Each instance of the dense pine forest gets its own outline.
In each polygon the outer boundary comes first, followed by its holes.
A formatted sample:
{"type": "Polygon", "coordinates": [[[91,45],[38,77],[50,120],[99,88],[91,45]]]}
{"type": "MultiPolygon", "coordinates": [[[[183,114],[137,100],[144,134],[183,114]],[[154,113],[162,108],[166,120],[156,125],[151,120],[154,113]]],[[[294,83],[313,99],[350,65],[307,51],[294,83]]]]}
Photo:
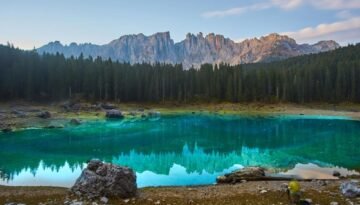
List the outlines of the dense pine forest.
{"type": "Polygon", "coordinates": [[[278,62],[249,64],[232,66],[225,64],[213,66],[209,64],[202,65],[200,69],[183,70],[182,65],[158,64],[151,65],[146,63],[132,65],[125,63],[114,62],[109,59],[94,58],[65,58],[62,54],[52,55],[46,54],[40,55],[34,51],[23,51],[10,46],[0,46],[0,97],[2,101],[22,99],[32,101],[55,101],[73,98],[100,101],[104,100],[122,102],[153,102],[176,101],[185,103],[190,102],[293,102],[297,103],[318,102],[360,102],[360,43],[324,53],[297,57],[278,62]]]}

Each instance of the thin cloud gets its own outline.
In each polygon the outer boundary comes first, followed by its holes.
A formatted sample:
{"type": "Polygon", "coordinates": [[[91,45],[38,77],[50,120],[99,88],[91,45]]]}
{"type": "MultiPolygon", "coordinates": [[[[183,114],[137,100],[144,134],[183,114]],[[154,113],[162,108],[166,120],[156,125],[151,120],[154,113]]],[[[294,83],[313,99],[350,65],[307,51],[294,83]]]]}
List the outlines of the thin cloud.
{"type": "Polygon", "coordinates": [[[293,9],[298,7],[303,4],[304,0],[272,0],[271,2],[273,6],[276,6],[286,10],[293,9]]]}
{"type": "Polygon", "coordinates": [[[293,9],[303,5],[309,5],[318,9],[327,10],[333,10],[354,9],[359,9],[360,7],[360,1],[358,0],[273,0],[271,1],[274,6],[277,6],[283,9],[293,9]]]}
{"type": "Polygon", "coordinates": [[[272,5],[269,3],[258,3],[260,4],[255,4],[247,6],[242,7],[238,7],[232,8],[225,10],[212,11],[203,13],[202,16],[206,18],[218,17],[222,17],[229,16],[238,15],[251,11],[255,11],[264,10],[270,8],[272,5]]]}
{"type": "Polygon", "coordinates": [[[210,11],[204,13],[201,15],[205,18],[222,17],[238,15],[253,11],[258,11],[273,8],[279,8],[285,10],[289,10],[297,8],[301,6],[308,5],[313,7],[317,9],[326,10],[347,10],[360,9],[360,0],[271,0],[266,2],[249,5],[248,6],[236,7],[224,10],[210,11]]]}
{"type": "Polygon", "coordinates": [[[301,42],[312,42],[319,39],[324,38],[326,38],[330,36],[335,36],[335,34],[342,32],[343,34],[346,33],[346,35],[355,36],[359,37],[358,31],[360,28],[360,16],[358,17],[354,17],[347,20],[334,22],[335,23],[325,24],[321,24],[315,27],[310,27],[304,28],[298,31],[280,33],[283,35],[287,35],[301,42]]]}
{"type": "Polygon", "coordinates": [[[336,17],[340,18],[341,19],[348,19],[353,17],[352,13],[348,10],[343,10],[341,11],[337,13],[336,12],[336,17]]]}
{"type": "Polygon", "coordinates": [[[342,10],[343,9],[360,9],[360,1],[358,0],[315,0],[307,0],[307,4],[308,3],[314,6],[319,9],[342,10]]]}

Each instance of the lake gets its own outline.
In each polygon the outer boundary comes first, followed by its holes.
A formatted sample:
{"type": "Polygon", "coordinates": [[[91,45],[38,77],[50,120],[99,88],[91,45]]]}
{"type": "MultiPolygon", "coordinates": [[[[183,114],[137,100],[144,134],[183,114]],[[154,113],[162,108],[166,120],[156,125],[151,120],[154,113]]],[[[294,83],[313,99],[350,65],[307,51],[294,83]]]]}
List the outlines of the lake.
{"type": "Polygon", "coordinates": [[[341,171],[353,173],[360,168],[360,122],[342,117],[297,115],[269,116],[252,116],[201,114],[181,114],[149,118],[135,118],[117,121],[95,120],[86,122],[79,126],[68,125],[64,128],[58,129],[30,129],[8,133],[0,133],[0,184],[7,185],[41,185],[71,187],[90,158],[98,158],[104,161],[133,168],[137,175],[138,187],[174,185],[197,185],[214,183],[217,176],[245,166],[260,165],[280,172],[299,173],[297,168],[322,169],[331,172],[331,168],[335,168],[341,171]]]}

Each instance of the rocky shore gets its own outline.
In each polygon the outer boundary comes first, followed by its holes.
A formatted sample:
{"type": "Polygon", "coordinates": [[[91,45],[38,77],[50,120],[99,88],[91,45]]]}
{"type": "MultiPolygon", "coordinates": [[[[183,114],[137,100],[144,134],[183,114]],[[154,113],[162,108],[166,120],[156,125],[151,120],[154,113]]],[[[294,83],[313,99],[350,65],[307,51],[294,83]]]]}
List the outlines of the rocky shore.
{"type": "MultiPolygon", "coordinates": [[[[70,194],[69,189],[52,187],[10,187],[0,186],[0,204],[74,204],[72,205],[88,204],[92,205],[99,204],[146,204],[150,205],[165,204],[222,204],[244,204],[265,205],[274,204],[281,205],[290,204],[283,187],[289,181],[250,181],[244,183],[215,185],[191,187],[157,187],[143,188],[139,189],[136,197],[122,199],[120,198],[104,198],[94,201],[90,201],[84,198],[78,197],[70,194]]],[[[341,194],[339,187],[342,182],[346,181],[346,179],[329,181],[317,180],[306,182],[300,182],[304,194],[304,198],[311,200],[313,204],[327,205],[344,204],[360,204],[360,198],[347,198],[341,194]]]]}
{"type": "MultiPolygon", "coordinates": [[[[216,185],[200,186],[174,187],[152,187],[137,189],[135,173],[129,168],[101,162],[95,159],[90,161],[71,189],[51,187],[10,187],[0,186],[0,203],[7,205],[39,204],[43,205],[48,204],[82,205],[115,204],[152,204],[156,205],[165,204],[255,204],[289,204],[287,189],[290,178],[273,177],[268,175],[265,169],[260,167],[247,167],[218,177],[216,185]]],[[[341,179],[305,180],[299,179],[301,190],[302,199],[312,204],[328,204],[332,205],[347,204],[360,204],[360,195],[359,180],[342,178],[341,179]]]]}

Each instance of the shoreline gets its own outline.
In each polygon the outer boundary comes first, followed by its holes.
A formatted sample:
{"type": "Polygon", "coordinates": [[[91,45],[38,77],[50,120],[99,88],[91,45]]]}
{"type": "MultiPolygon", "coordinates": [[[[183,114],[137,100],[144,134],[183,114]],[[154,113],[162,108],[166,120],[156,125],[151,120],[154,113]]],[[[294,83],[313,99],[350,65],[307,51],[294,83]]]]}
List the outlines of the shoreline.
{"type": "MultiPolygon", "coordinates": [[[[242,104],[226,103],[178,104],[172,103],[154,104],[115,103],[111,105],[120,110],[124,115],[126,119],[141,118],[141,114],[148,114],[153,111],[159,111],[162,115],[185,114],[209,114],[220,115],[259,116],[267,116],[272,117],[282,115],[286,115],[290,117],[294,117],[298,116],[319,118],[323,117],[328,118],[351,120],[360,121],[360,104],[341,104],[337,105],[329,104],[296,104],[282,103],[272,104],[256,103],[242,104]]],[[[105,109],[92,107],[95,105],[85,102],[77,103],[79,110],[66,110],[62,107],[64,103],[57,103],[45,104],[22,102],[7,103],[0,103],[0,130],[7,131],[13,131],[25,129],[48,128],[61,128],[68,124],[72,119],[76,119],[86,121],[106,119],[105,114],[105,109]],[[36,115],[43,111],[47,111],[51,113],[51,117],[47,119],[41,119],[36,115]]]]}

